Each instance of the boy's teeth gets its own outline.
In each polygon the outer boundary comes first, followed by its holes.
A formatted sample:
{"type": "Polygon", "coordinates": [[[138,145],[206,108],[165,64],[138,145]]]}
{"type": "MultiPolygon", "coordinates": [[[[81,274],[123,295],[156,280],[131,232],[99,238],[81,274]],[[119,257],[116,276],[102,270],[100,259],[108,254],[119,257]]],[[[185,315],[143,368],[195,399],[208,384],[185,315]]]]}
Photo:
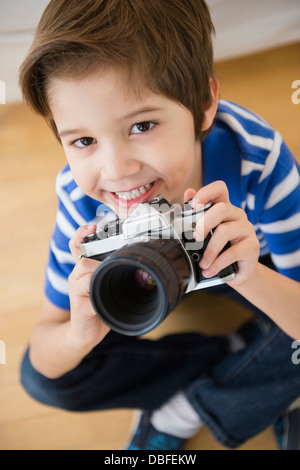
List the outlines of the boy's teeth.
{"type": "Polygon", "coordinates": [[[116,195],[120,198],[126,200],[132,200],[137,198],[144,194],[152,187],[153,183],[149,183],[151,184],[147,184],[140,187],[131,191],[125,192],[115,192],[116,195]]]}

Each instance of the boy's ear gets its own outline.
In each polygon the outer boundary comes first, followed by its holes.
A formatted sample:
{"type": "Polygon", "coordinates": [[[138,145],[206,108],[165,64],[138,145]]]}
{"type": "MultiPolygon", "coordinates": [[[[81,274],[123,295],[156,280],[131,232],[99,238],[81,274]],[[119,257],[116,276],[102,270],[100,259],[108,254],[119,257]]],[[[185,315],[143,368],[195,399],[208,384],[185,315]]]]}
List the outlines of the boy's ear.
{"type": "Polygon", "coordinates": [[[211,77],[210,82],[212,101],[208,108],[205,111],[204,118],[202,126],[201,131],[204,131],[210,128],[213,123],[217,110],[218,105],[219,89],[219,83],[217,79],[216,78],[212,78],[211,77]]]}

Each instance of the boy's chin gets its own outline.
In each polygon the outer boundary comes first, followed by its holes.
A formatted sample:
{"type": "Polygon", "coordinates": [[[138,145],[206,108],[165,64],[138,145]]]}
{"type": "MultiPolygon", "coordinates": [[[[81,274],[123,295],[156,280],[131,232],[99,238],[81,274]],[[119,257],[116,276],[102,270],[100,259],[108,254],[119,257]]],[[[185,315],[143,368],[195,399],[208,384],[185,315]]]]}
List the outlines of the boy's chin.
{"type": "Polygon", "coordinates": [[[127,208],[122,207],[118,207],[118,209],[116,211],[117,214],[120,219],[120,220],[124,220],[128,218],[128,217],[133,211],[137,205],[136,206],[132,206],[127,208]]]}
{"type": "Polygon", "coordinates": [[[106,203],[115,213],[119,218],[120,220],[124,220],[128,218],[128,217],[134,210],[138,205],[138,204],[133,205],[126,207],[120,206],[122,205],[112,204],[113,203],[108,204],[106,203]]]}

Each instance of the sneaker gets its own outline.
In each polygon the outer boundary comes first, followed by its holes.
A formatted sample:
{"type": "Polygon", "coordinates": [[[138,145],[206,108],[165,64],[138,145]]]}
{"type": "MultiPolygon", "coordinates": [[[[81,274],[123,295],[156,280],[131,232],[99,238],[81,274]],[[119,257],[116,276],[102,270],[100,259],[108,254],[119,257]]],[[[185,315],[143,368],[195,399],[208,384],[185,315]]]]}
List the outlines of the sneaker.
{"type": "Polygon", "coordinates": [[[172,435],[157,431],[151,423],[150,421],[151,417],[151,412],[142,412],[137,426],[134,432],[130,442],[126,449],[127,450],[182,450],[186,441],[186,440],[172,435]]]}
{"type": "Polygon", "coordinates": [[[300,399],[298,398],[284,413],[277,421],[274,426],[275,437],[281,450],[300,450],[300,399]]]}

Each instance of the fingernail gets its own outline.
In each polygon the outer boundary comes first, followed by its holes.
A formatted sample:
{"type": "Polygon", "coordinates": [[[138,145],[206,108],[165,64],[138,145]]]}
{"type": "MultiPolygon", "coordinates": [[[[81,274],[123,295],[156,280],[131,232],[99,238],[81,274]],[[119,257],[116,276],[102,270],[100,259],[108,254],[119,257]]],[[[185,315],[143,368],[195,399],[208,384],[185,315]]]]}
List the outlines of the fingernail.
{"type": "Polygon", "coordinates": [[[203,257],[200,263],[200,267],[204,270],[207,270],[209,267],[210,263],[205,259],[203,257]]]}
{"type": "Polygon", "coordinates": [[[205,277],[211,277],[211,271],[207,269],[202,271],[202,275],[205,277]]]}
{"type": "Polygon", "coordinates": [[[192,208],[195,208],[195,205],[196,207],[198,202],[196,197],[192,199],[191,203],[190,203],[192,208]]]}
{"type": "Polygon", "coordinates": [[[195,231],[194,230],[193,236],[194,240],[198,242],[203,241],[203,237],[202,237],[195,231]]]}

